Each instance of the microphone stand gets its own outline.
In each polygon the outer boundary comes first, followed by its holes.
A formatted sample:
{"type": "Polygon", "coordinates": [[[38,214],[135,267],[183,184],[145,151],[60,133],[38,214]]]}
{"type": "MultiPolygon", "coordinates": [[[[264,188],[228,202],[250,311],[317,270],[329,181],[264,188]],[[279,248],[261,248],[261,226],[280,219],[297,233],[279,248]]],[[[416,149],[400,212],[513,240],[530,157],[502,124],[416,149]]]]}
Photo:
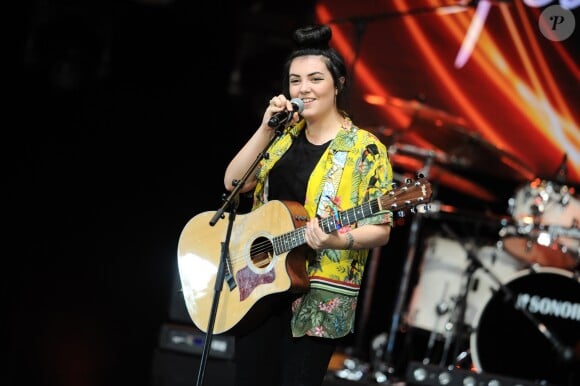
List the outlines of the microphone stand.
{"type": "MultiPolygon", "coordinates": [[[[236,287],[235,279],[232,274],[229,256],[229,245],[233,227],[239,202],[239,192],[253,171],[261,160],[268,157],[267,151],[278,137],[282,134],[283,130],[277,127],[274,135],[264,149],[257,157],[241,179],[233,181],[234,188],[224,200],[223,204],[216,212],[210,221],[210,225],[214,226],[218,220],[224,218],[224,213],[229,209],[228,224],[225,239],[221,244],[221,251],[219,263],[214,286],[214,295],[210,312],[207,330],[201,357],[196,386],[203,385],[205,374],[205,370],[213,336],[213,332],[221,291],[225,280],[230,290],[236,287]]],[[[288,111],[288,117],[283,121],[290,123],[293,111],[288,111]]]]}

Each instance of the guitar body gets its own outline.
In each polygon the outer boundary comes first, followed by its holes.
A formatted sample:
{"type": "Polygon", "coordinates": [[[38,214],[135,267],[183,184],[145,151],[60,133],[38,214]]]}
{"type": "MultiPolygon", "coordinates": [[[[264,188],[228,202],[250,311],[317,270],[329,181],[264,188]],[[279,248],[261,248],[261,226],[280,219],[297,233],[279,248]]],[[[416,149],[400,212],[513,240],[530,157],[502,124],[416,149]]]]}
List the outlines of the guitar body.
{"type": "MultiPolygon", "coordinates": [[[[307,215],[302,206],[294,202],[271,201],[249,214],[237,214],[232,229],[226,276],[229,272],[234,281],[224,280],[219,291],[219,301],[212,332],[218,334],[232,329],[241,330],[261,316],[262,303],[267,303],[269,295],[288,292],[301,292],[308,289],[309,282],[306,270],[306,246],[276,255],[271,250],[271,241],[275,236],[289,232],[306,223],[307,215]],[[236,283],[230,288],[231,281],[236,283]]],[[[209,225],[216,212],[203,212],[192,218],[183,229],[178,244],[178,269],[186,307],[193,322],[202,331],[207,332],[216,292],[216,280],[222,253],[222,244],[226,241],[229,212],[213,226],[209,225]]]]}

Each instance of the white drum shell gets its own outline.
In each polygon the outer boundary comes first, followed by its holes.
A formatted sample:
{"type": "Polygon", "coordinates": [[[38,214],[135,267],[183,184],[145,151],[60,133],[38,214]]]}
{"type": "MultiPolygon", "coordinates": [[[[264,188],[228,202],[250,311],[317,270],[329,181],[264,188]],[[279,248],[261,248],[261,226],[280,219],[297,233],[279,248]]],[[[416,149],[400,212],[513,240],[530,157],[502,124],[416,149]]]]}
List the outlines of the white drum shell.
{"type": "Polygon", "coordinates": [[[445,324],[451,315],[451,311],[455,305],[455,300],[460,292],[464,273],[468,266],[467,252],[459,242],[455,240],[438,236],[431,236],[426,240],[423,257],[419,270],[419,278],[411,297],[407,313],[407,323],[411,326],[429,331],[444,332],[445,324]],[[441,315],[437,310],[439,305],[448,309],[450,311],[441,315]]]}
{"type": "Polygon", "coordinates": [[[423,258],[419,271],[419,278],[411,297],[407,314],[407,322],[410,326],[440,333],[444,333],[446,329],[446,323],[457,316],[453,314],[458,299],[465,291],[465,286],[468,285],[464,322],[469,326],[475,326],[474,321],[477,314],[498,287],[496,279],[502,282],[510,277],[519,270],[524,268],[525,264],[514,258],[496,246],[483,246],[476,249],[476,256],[483,266],[475,270],[469,284],[467,281],[470,262],[467,251],[459,241],[438,236],[432,236],[426,240],[423,258]],[[447,313],[440,313],[440,309],[448,309],[447,313]]]}

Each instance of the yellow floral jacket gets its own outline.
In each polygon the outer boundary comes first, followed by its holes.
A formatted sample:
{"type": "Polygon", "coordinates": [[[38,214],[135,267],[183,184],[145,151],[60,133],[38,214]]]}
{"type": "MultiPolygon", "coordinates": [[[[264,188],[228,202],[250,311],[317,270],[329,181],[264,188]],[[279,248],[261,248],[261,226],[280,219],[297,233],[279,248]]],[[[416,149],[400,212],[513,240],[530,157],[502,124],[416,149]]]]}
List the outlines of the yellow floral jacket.
{"type": "MultiPolygon", "coordinates": [[[[317,215],[321,217],[334,216],[341,212],[382,196],[392,189],[392,167],[389,161],[386,148],[375,135],[352,124],[351,118],[345,117],[345,122],[339,133],[332,141],[311,174],[308,184],[304,207],[311,218],[317,215]]],[[[310,280],[310,290],[293,302],[292,328],[294,336],[311,335],[332,338],[338,338],[353,332],[358,297],[369,250],[341,250],[325,249],[317,252],[315,257],[307,262],[307,269],[310,280]]],[[[268,152],[269,156],[262,160],[256,169],[257,184],[254,193],[253,210],[268,202],[268,173],[287,150],[305,125],[303,120],[288,128],[274,142],[268,152]]],[[[339,232],[345,232],[352,228],[366,224],[393,224],[393,217],[390,211],[383,212],[364,218],[353,224],[341,224],[339,232]]]]}

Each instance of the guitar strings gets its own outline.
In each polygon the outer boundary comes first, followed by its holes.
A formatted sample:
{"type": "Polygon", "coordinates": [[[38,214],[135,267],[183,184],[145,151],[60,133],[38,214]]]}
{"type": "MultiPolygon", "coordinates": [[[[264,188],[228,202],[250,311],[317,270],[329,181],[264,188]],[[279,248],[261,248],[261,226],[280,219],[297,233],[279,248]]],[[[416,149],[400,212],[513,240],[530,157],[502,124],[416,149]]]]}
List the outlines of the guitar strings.
{"type": "MultiPolygon", "coordinates": [[[[270,240],[269,238],[265,241],[259,242],[255,244],[250,244],[249,249],[249,253],[246,251],[241,251],[244,252],[239,254],[230,256],[230,261],[232,264],[237,263],[244,260],[246,256],[250,256],[250,262],[253,262],[252,256],[257,256],[261,254],[266,254],[270,256],[270,253],[272,259],[280,254],[274,254],[275,248],[276,240],[280,241],[280,239],[286,237],[287,238],[291,236],[275,236],[270,240]]],[[[306,227],[302,226],[288,233],[296,234],[303,239],[304,237],[306,227]]],[[[319,223],[323,221],[321,220],[319,223]]],[[[291,250],[290,248],[288,252],[291,250]]]]}
{"type": "MultiPolygon", "coordinates": [[[[254,262],[251,256],[257,256],[263,254],[268,255],[268,260],[272,261],[278,254],[274,253],[276,248],[275,247],[279,243],[291,241],[296,241],[296,237],[288,236],[294,234],[301,238],[299,243],[293,246],[296,247],[304,244],[304,236],[306,227],[302,226],[284,235],[274,236],[270,239],[264,236],[268,240],[254,244],[249,243],[249,254],[246,252],[229,257],[231,265],[244,261],[246,256],[250,256],[250,263],[254,262]]],[[[328,233],[341,228],[341,223],[340,218],[334,218],[337,216],[330,216],[319,219],[319,225],[328,233]]],[[[384,196],[380,198],[363,204],[369,206],[370,213],[374,213],[380,211],[379,203],[383,204],[384,196]],[[378,207],[373,209],[374,205],[378,207]]],[[[347,217],[347,223],[351,223],[348,218],[352,213],[356,219],[356,208],[352,208],[342,213],[347,217]]],[[[402,191],[407,191],[407,188],[401,189],[397,192],[391,191],[391,199],[400,195],[402,191]]],[[[418,190],[420,186],[426,186],[422,184],[415,183],[415,185],[411,186],[411,190],[418,190]]],[[[425,197],[421,196],[418,201],[425,202],[425,197]]],[[[398,208],[390,207],[391,210],[396,209],[400,210],[404,207],[398,208]]],[[[288,252],[293,248],[287,248],[284,252],[288,252]]],[[[411,204],[408,202],[405,208],[411,204]]],[[[357,208],[362,208],[362,205],[357,208]]]]}

